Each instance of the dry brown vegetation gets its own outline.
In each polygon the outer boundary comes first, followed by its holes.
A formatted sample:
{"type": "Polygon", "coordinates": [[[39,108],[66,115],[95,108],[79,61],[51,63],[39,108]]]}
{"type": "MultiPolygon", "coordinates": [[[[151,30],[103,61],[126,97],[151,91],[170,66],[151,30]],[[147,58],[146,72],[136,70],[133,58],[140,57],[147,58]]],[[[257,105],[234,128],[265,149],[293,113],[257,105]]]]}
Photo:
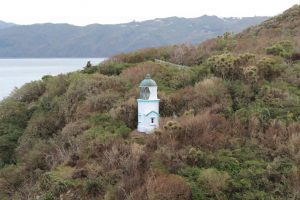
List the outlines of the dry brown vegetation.
{"type": "Polygon", "coordinates": [[[299,170],[300,158],[300,110],[299,106],[300,90],[299,36],[300,6],[295,6],[283,14],[269,20],[261,25],[253,27],[238,35],[226,34],[198,45],[179,45],[160,48],[150,48],[127,54],[117,55],[98,66],[93,66],[78,72],[53,77],[47,76],[42,80],[29,83],[17,90],[8,98],[0,102],[0,199],[38,199],[42,200],[59,199],[151,200],[156,199],[167,200],[180,199],[299,199],[300,174],[299,170]],[[136,132],[137,114],[138,83],[149,72],[159,85],[160,111],[160,128],[149,136],[136,132]],[[178,67],[164,63],[156,64],[153,59],[161,59],[190,67],[178,67]]]}

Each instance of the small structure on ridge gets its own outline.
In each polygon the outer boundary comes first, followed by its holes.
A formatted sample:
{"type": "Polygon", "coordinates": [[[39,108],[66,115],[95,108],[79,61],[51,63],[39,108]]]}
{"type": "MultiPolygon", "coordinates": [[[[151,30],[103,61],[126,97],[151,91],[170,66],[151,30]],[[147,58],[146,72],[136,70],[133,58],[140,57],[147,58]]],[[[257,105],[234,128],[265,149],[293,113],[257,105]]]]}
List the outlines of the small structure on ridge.
{"type": "Polygon", "coordinates": [[[151,78],[150,74],[147,74],[144,80],[140,83],[139,87],[140,89],[140,96],[138,100],[137,98],[138,108],[138,128],[137,128],[139,132],[147,133],[151,133],[155,129],[159,127],[159,101],[160,101],[157,97],[157,85],[155,81],[151,79],[151,78]]]}

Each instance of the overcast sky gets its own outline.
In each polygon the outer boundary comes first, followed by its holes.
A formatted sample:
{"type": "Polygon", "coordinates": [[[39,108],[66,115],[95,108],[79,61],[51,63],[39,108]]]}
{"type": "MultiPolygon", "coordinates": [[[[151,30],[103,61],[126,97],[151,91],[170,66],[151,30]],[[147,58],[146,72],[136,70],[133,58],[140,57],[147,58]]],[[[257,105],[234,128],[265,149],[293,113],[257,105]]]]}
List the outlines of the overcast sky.
{"type": "Polygon", "coordinates": [[[85,25],[94,23],[111,24],[129,22],[134,20],[139,21],[150,19],[174,16],[183,17],[197,17],[205,14],[210,15],[216,15],[220,17],[236,17],[259,16],[273,16],[282,12],[295,4],[299,4],[300,0],[146,0],[58,0],[1,0],[0,13],[0,20],[22,24],[43,23],[47,22],[58,23],[67,23],[79,25],[85,25]]]}

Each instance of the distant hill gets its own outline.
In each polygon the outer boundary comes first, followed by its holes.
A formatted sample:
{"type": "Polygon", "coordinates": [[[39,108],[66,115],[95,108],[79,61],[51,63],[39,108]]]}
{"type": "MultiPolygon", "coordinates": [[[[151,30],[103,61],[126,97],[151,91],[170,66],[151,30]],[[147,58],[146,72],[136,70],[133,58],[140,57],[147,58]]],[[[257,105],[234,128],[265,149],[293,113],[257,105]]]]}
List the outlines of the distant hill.
{"type": "Polygon", "coordinates": [[[16,24],[4,22],[5,21],[0,21],[0,29],[3,29],[11,27],[16,25],[16,24]]]}
{"type": "Polygon", "coordinates": [[[127,52],[138,49],[148,47],[155,47],[165,45],[183,43],[190,43],[194,44],[216,36],[221,35],[225,32],[238,32],[250,26],[258,24],[269,18],[266,17],[228,18],[219,18],[215,16],[205,16],[191,19],[174,17],[157,19],[140,22],[132,22],[123,24],[107,25],[94,24],[82,27],[65,24],[39,24],[16,26],[9,24],[0,22],[0,57],[95,57],[106,57],[114,54],[127,52]],[[3,28],[11,25],[12,27],[4,29],[3,28]]]}

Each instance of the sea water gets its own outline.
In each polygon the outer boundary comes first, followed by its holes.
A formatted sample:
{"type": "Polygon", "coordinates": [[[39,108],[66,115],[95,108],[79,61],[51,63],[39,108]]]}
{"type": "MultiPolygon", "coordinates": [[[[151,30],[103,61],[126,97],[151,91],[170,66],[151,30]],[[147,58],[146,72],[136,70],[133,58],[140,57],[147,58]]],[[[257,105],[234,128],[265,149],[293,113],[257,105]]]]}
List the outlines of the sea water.
{"type": "Polygon", "coordinates": [[[47,59],[49,58],[41,59],[0,59],[0,101],[4,98],[8,96],[14,89],[20,87],[24,84],[36,80],[40,80],[43,76],[48,75],[54,75],[63,74],[74,71],[83,69],[89,60],[93,64],[97,64],[103,61],[105,58],[55,58],[47,59]]]}

